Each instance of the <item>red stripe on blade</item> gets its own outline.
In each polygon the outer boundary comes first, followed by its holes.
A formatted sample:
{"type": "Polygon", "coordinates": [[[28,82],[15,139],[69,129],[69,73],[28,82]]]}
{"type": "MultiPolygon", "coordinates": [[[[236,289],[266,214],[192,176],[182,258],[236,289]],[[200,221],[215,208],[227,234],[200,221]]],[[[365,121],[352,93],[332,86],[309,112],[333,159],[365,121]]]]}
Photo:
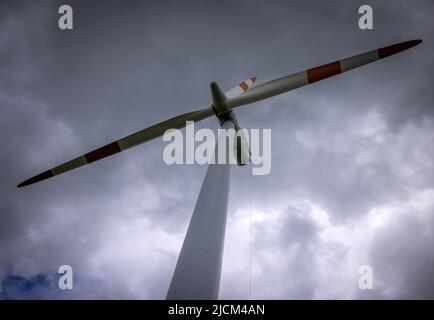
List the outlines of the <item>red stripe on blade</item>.
{"type": "Polygon", "coordinates": [[[243,89],[243,91],[249,90],[247,89],[249,88],[248,85],[244,82],[238,85],[243,89]]]}
{"type": "Polygon", "coordinates": [[[378,49],[378,54],[380,59],[384,58],[397,53],[403,51],[419,44],[423,41],[421,40],[411,40],[409,41],[408,41],[389,46],[382,48],[378,49]]]}
{"type": "Polygon", "coordinates": [[[85,157],[88,163],[91,163],[98,160],[112,155],[120,152],[121,150],[117,142],[116,141],[100,148],[85,154],[85,157]]]}
{"type": "Polygon", "coordinates": [[[342,72],[341,70],[340,63],[341,62],[337,61],[307,70],[307,74],[308,80],[309,83],[313,83],[324,79],[341,73],[342,72]]]}
{"type": "Polygon", "coordinates": [[[23,182],[17,185],[19,186],[16,187],[23,187],[40,181],[53,177],[51,170],[47,170],[49,171],[46,171],[23,182]]]}

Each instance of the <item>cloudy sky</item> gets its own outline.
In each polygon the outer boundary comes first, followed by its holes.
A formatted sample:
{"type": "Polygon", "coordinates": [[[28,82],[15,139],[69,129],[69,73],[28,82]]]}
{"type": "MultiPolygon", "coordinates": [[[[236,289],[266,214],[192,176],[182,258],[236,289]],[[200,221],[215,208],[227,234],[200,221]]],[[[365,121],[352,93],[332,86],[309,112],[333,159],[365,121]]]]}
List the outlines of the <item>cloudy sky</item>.
{"type": "MultiPolygon", "coordinates": [[[[24,1],[0,0],[0,195],[0,298],[107,298],[164,299],[206,169],[199,165],[168,166],[161,160],[165,144],[161,138],[113,157],[26,188],[16,189],[17,183],[62,162],[169,117],[210,105],[209,83],[216,80],[225,90],[255,74],[259,83],[362,52],[414,38],[424,38],[423,44],[393,57],[265,101],[237,109],[237,115],[244,128],[272,128],[272,169],[268,176],[251,176],[251,169],[234,167],[231,172],[231,186],[220,298],[295,299],[434,298],[434,145],[433,46],[432,1],[369,1],[374,10],[374,31],[363,31],[358,28],[358,8],[366,1],[154,1],[24,1]],[[60,31],[57,26],[59,4],[66,2],[74,8],[74,31],[60,31]],[[57,268],[66,263],[74,269],[74,291],[62,291],[57,288],[57,268]],[[374,277],[372,290],[359,290],[360,265],[371,265],[374,277]]],[[[217,128],[217,121],[211,117],[195,127],[217,128]]]]}

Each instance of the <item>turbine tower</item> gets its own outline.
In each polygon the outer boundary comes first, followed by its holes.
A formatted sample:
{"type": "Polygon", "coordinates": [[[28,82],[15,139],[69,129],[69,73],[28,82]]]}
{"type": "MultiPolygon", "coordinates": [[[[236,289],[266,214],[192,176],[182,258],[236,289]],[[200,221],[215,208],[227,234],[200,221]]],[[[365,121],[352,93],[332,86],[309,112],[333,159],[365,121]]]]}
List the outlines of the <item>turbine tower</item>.
{"type": "MultiPolygon", "coordinates": [[[[73,159],[24,181],[17,186],[22,187],[47,179],[65,172],[107,157],[143,143],[161,136],[169,129],[179,129],[185,126],[187,121],[199,121],[215,115],[223,129],[233,129],[238,132],[240,128],[233,109],[238,107],[265,99],[339,74],[392,55],[420,44],[423,40],[410,40],[326,64],[277,79],[268,82],[251,88],[257,77],[252,77],[223,94],[217,83],[211,83],[212,106],[177,116],[137,132],[73,159]]],[[[219,290],[229,191],[229,178],[230,164],[228,160],[225,164],[209,164],[183,244],[167,294],[167,299],[217,299],[219,290]]],[[[242,144],[235,144],[237,148],[237,161],[238,165],[244,165],[241,155],[249,158],[250,150],[241,148],[242,144]]],[[[215,152],[218,152],[218,141],[215,152]]]]}

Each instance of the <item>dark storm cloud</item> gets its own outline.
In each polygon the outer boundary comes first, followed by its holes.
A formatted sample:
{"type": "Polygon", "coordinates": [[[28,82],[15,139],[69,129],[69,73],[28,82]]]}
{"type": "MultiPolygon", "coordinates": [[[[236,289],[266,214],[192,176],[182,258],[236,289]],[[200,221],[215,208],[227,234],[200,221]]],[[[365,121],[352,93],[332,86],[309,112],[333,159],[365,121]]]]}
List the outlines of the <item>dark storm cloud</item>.
{"type": "Polygon", "coordinates": [[[373,267],[377,272],[380,279],[389,285],[383,287],[380,291],[383,295],[383,297],[387,297],[389,292],[393,290],[397,298],[406,299],[432,299],[434,292],[434,274],[433,233],[434,229],[432,207],[421,216],[414,212],[409,212],[399,219],[390,223],[389,228],[377,237],[374,241],[379,244],[372,248],[373,267]]]}
{"type": "Polygon", "coordinates": [[[45,274],[39,274],[29,279],[19,276],[9,275],[3,279],[2,284],[2,291],[0,292],[0,296],[4,299],[21,299],[42,298],[45,296],[42,294],[49,290],[50,286],[50,282],[45,274]]]}
{"type": "MultiPolygon", "coordinates": [[[[423,38],[425,43],[404,53],[320,83],[237,110],[241,124],[248,128],[272,128],[272,169],[270,175],[249,178],[249,169],[232,168],[229,220],[222,280],[222,297],[246,298],[248,256],[246,218],[251,197],[256,219],[254,225],[253,296],[265,298],[432,297],[432,228],[419,233],[424,216],[399,213],[390,230],[372,231],[371,214],[386,206],[398,211],[394,203],[406,203],[416,195],[433,189],[433,58],[432,1],[374,1],[374,31],[361,31],[357,27],[359,1],[127,1],[69,1],[74,9],[74,31],[62,32],[57,27],[59,1],[0,1],[0,131],[2,178],[0,184],[0,277],[12,286],[9,276],[27,279],[56,270],[60,264],[70,263],[80,278],[80,285],[68,297],[115,298],[160,298],[164,297],[205,170],[199,166],[166,166],[161,159],[164,145],[159,140],[23,190],[14,189],[18,181],[120,137],[180,113],[210,104],[209,83],[216,80],[225,90],[256,73],[259,83],[330,61],[408,39],[423,38]],[[357,288],[357,266],[371,262],[379,284],[376,290],[361,294],[357,288]],[[415,264],[395,251],[401,245],[415,264]],[[412,230],[403,228],[409,219],[412,230]]],[[[208,119],[196,127],[217,127],[215,119],[208,119]]]]}

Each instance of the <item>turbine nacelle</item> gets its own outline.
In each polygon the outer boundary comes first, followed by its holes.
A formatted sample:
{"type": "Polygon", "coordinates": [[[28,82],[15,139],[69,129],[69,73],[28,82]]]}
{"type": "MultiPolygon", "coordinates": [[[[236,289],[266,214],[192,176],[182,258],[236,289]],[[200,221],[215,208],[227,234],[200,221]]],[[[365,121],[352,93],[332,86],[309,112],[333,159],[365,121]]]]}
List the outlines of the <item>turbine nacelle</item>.
{"type": "MultiPolygon", "coordinates": [[[[212,107],[219,121],[220,125],[223,125],[225,122],[230,121],[234,124],[235,132],[233,144],[234,148],[233,153],[236,161],[239,166],[242,166],[250,163],[251,151],[250,152],[249,142],[245,133],[246,129],[241,129],[238,123],[238,120],[235,114],[232,110],[228,108],[226,102],[228,98],[223,92],[220,88],[216,82],[212,82],[210,86],[212,98],[212,107]]],[[[257,79],[255,77],[251,78],[252,82],[257,79]]]]}

